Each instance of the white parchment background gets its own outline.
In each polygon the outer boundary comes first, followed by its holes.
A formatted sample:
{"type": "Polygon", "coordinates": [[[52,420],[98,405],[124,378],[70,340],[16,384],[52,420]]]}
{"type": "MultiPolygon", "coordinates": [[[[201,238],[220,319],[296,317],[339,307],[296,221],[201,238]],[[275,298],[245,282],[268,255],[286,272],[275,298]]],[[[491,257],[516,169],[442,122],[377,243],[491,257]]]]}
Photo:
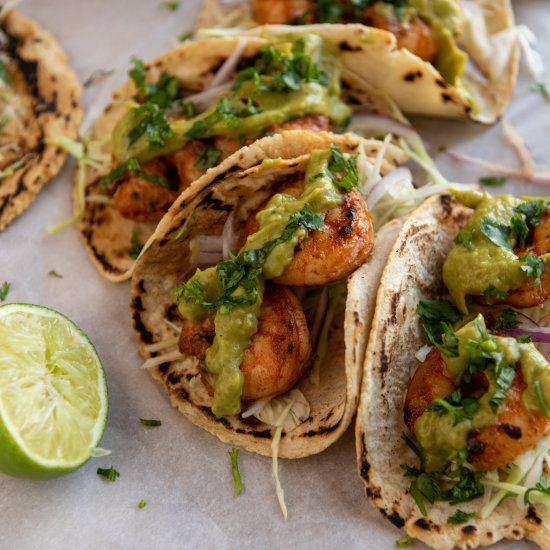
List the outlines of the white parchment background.
{"type": "MultiPolygon", "coordinates": [[[[289,521],[283,521],[276,501],[269,459],[242,452],[239,461],[245,488],[241,497],[234,497],[227,446],[190,423],[170,406],[166,397],[145,371],[138,369],[140,362],[130,326],[128,284],[115,285],[104,280],[92,266],[74,228],[49,238],[45,227],[70,215],[71,162],[21,217],[0,235],[0,285],[5,279],[13,285],[7,300],[37,303],[61,310],[85,330],[96,345],[107,373],[110,395],[110,413],[102,447],[113,450],[111,456],[92,460],[79,471],[58,480],[39,482],[0,477],[0,549],[223,548],[394,548],[402,533],[380,517],[367,501],[356,473],[353,430],[320,456],[294,461],[282,461],[280,472],[289,510],[289,521]],[[121,474],[114,484],[97,477],[96,469],[113,465],[121,474]],[[152,428],[139,424],[139,417],[162,419],[162,427],[152,428]],[[62,275],[62,280],[47,275],[52,268],[62,275]],[[142,498],[149,504],[142,510],[137,505],[142,498]]],[[[148,60],[170,48],[178,35],[191,27],[199,0],[183,0],[175,13],[162,9],[158,0],[25,0],[18,7],[54,33],[69,55],[71,63],[83,82],[95,69],[119,69],[112,83],[123,81],[131,54],[148,60]]],[[[461,122],[418,120],[418,125],[434,153],[440,144],[500,162],[516,163],[513,152],[503,139],[500,127],[486,128],[461,122]]],[[[532,78],[522,68],[515,96],[506,116],[525,137],[538,163],[549,163],[550,103],[528,89],[532,78]]],[[[550,65],[550,2],[546,0],[524,0],[515,2],[518,23],[527,23],[539,38],[538,49],[550,65]]],[[[487,174],[454,162],[442,153],[436,157],[446,175],[459,182],[487,174]]],[[[512,182],[501,189],[531,195],[548,194],[548,189],[512,182]]],[[[527,543],[500,543],[498,549],[527,548],[527,543]]],[[[91,87],[85,96],[87,106],[93,101],[98,87],[91,87]]],[[[543,80],[550,83],[550,73],[546,71],[543,80]]],[[[417,542],[411,548],[423,548],[417,542]]]]}

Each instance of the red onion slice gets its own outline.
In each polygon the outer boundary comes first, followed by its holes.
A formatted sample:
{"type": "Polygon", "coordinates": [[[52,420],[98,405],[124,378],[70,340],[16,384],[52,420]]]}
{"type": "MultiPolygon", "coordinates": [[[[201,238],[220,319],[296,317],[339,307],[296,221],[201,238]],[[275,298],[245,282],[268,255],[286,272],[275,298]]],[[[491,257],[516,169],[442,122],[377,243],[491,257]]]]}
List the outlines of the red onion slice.
{"type": "Polygon", "coordinates": [[[540,343],[550,343],[550,328],[545,328],[539,327],[535,329],[531,328],[525,328],[518,327],[516,328],[509,328],[502,331],[505,335],[515,337],[522,335],[526,335],[530,336],[533,342],[540,343]]]}
{"type": "Polygon", "coordinates": [[[217,96],[227,90],[232,84],[232,81],[227,83],[222,84],[212,87],[212,86],[200,92],[186,97],[185,100],[192,103],[196,106],[199,111],[203,111],[209,107],[213,103],[217,96]]]}
{"type": "Polygon", "coordinates": [[[372,210],[376,204],[390,189],[403,185],[412,185],[412,174],[409,168],[401,166],[390,172],[385,176],[380,179],[366,198],[368,208],[372,210]]]}
{"type": "Polygon", "coordinates": [[[379,134],[385,134],[390,133],[402,137],[412,144],[418,143],[421,139],[418,133],[409,125],[391,116],[382,114],[365,112],[355,112],[352,114],[349,131],[359,131],[376,132],[379,134]]]}
{"type": "Polygon", "coordinates": [[[243,52],[246,47],[246,40],[243,38],[239,38],[235,48],[231,54],[222,65],[211,82],[209,88],[217,86],[228,81],[238,64],[243,52]]]}
{"type": "Polygon", "coordinates": [[[237,252],[236,248],[236,244],[238,239],[238,234],[235,232],[233,224],[234,216],[232,211],[226,221],[223,230],[221,238],[222,244],[222,255],[224,260],[227,260],[231,254],[235,254],[237,252]]]}

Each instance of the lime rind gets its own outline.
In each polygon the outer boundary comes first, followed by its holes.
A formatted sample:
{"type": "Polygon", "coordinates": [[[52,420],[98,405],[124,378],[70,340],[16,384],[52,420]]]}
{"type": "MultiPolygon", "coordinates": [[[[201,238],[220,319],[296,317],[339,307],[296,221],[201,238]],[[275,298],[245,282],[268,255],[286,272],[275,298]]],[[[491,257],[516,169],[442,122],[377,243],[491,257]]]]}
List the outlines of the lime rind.
{"type": "Polygon", "coordinates": [[[102,436],[107,418],[108,400],[105,375],[95,348],[88,338],[75,324],[62,314],[41,306],[14,303],[0,306],[0,470],[12,475],[35,478],[54,477],[73,470],[88,460],[102,436]]]}

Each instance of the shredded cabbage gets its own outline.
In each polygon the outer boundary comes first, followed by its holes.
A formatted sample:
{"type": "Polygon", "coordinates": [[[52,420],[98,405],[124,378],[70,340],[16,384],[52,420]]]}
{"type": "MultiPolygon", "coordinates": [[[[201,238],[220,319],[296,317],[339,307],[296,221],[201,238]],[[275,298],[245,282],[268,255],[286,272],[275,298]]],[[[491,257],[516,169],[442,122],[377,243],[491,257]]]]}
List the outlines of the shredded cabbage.
{"type": "Polygon", "coordinates": [[[281,416],[290,403],[291,407],[283,419],[282,430],[287,433],[293,430],[309,418],[310,412],[310,406],[307,400],[301,391],[297,389],[293,389],[283,395],[274,397],[267,402],[258,412],[254,413],[254,416],[263,422],[274,427],[278,427],[281,416]]]}

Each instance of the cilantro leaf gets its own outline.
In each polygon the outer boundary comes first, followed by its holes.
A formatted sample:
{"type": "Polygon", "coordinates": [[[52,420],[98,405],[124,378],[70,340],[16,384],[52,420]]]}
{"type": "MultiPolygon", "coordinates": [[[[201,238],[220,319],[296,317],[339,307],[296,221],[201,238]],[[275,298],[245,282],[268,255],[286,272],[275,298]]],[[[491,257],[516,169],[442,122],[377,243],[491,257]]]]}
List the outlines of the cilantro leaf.
{"type": "Polygon", "coordinates": [[[527,238],[529,234],[529,229],[525,220],[524,215],[520,214],[514,214],[510,221],[510,226],[512,230],[516,235],[520,245],[523,247],[527,238]]]}
{"type": "Polygon", "coordinates": [[[497,329],[514,328],[519,325],[519,321],[517,317],[517,312],[507,307],[494,321],[493,326],[497,329]]]}
{"type": "Polygon", "coordinates": [[[118,471],[116,470],[111,466],[111,467],[107,469],[99,468],[97,470],[97,474],[104,477],[110,481],[114,482],[120,475],[118,471]]]}
{"type": "Polygon", "coordinates": [[[455,513],[447,518],[447,523],[456,525],[460,524],[467,523],[469,519],[475,517],[476,513],[467,513],[459,509],[457,509],[455,513]]]}
{"type": "Polygon", "coordinates": [[[531,85],[531,90],[535,92],[541,93],[547,100],[550,100],[550,87],[547,83],[539,82],[533,82],[531,85]]]}
{"type": "Polygon", "coordinates": [[[128,73],[128,74],[133,81],[139,94],[146,94],[146,84],[145,67],[143,61],[133,55],[130,60],[133,67],[128,73]]]}
{"type": "Polygon", "coordinates": [[[415,454],[419,458],[422,470],[425,466],[425,460],[424,455],[421,448],[418,447],[414,442],[406,433],[402,433],[401,437],[407,445],[415,454]]]}
{"type": "Polygon", "coordinates": [[[459,321],[462,317],[459,311],[450,301],[444,300],[440,301],[436,300],[421,300],[417,307],[417,311],[424,329],[425,334],[430,343],[434,344],[443,344],[443,334],[447,334],[448,330],[445,325],[449,326],[452,323],[459,321]]]}
{"type": "Polygon", "coordinates": [[[505,300],[508,295],[508,293],[497,288],[492,284],[485,289],[483,293],[485,301],[488,305],[493,305],[495,297],[498,300],[505,300]]]}
{"type": "Polygon", "coordinates": [[[208,169],[216,165],[221,157],[222,151],[218,149],[210,147],[207,147],[200,152],[194,165],[200,170],[206,171],[208,169]]]}
{"type": "Polygon", "coordinates": [[[515,207],[514,210],[517,213],[523,214],[525,216],[527,223],[531,224],[535,226],[540,225],[543,215],[545,214],[548,207],[548,201],[543,199],[538,199],[536,200],[528,201],[521,204],[515,207]]]}
{"type": "Polygon", "coordinates": [[[495,390],[493,395],[489,401],[490,406],[495,414],[505,397],[515,378],[516,372],[514,367],[502,362],[501,362],[495,366],[495,390]]]}
{"type": "Polygon", "coordinates": [[[463,246],[468,249],[471,249],[473,245],[473,232],[469,230],[465,229],[461,229],[455,239],[455,243],[463,246]]]}
{"type": "Polygon", "coordinates": [[[178,1],[163,1],[165,2],[161,2],[160,7],[172,12],[174,12],[179,9],[180,2],[178,1]]]}
{"type": "Polygon", "coordinates": [[[161,176],[157,174],[149,174],[141,170],[138,160],[134,158],[130,158],[124,163],[114,168],[101,182],[99,186],[101,190],[106,190],[111,183],[117,180],[127,173],[132,172],[138,177],[145,180],[159,185],[166,188],[169,188],[167,181],[161,176]]]}
{"type": "Polygon", "coordinates": [[[426,409],[427,412],[438,412],[442,415],[449,414],[453,415],[453,425],[455,426],[459,423],[466,420],[472,420],[473,416],[479,411],[480,407],[478,400],[472,397],[462,398],[462,391],[459,389],[443,399],[436,399],[433,404],[429,405],[426,409]]]}
{"type": "Polygon", "coordinates": [[[520,267],[526,273],[527,277],[534,279],[533,283],[535,286],[540,285],[541,281],[540,278],[542,274],[545,270],[545,266],[544,262],[540,257],[530,253],[526,255],[519,258],[522,262],[526,263],[520,267]]]}
{"type": "Polygon", "coordinates": [[[143,509],[147,504],[147,502],[146,501],[142,499],[138,504],[138,508],[141,509],[143,509]]]}
{"type": "Polygon", "coordinates": [[[2,59],[0,59],[0,78],[4,83],[9,84],[11,81],[10,77],[7,71],[6,62],[2,59]]]}
{"type": "Polygon", "coordinates": [[[231,467],[232,475],[234,482],[234,492],[235,496],[241,495],[243,487],[242,486],[242,481],[239,469],[238,462],[239,450],[233,447],[228,453],[230,457],[231,463],[231,467]]]}
{"type": "Polygon", "coordinates": [[[173,130],[168,120],[166,115],[157,104],[148,102],[134,109],[134,118],[137,123],[128,134],[129,144],[132,145],[146,133],[147,138],[147,142],[156,147],[161,147],[165,144],[167,139],[173,135],[173,130]]]}
{"type": "Polygon", "coordinates": [[[133,99],[140,103],[154,105],[161,109],[169,108],[172,103],[181,97],[179,80],[175,77],[170,75],[165,71],[162,72],[157,82],[147,83],[146,78],[146,70],[143,61],[134,56],[130,59],[133,67],[128,73],[136,86],[137,92],[133,99]]]}
{"type": "Polygon", "coordinates": [[[454,486],[443,492],[441,496],[442,500],[447,500],[452,505],[471,500],[481,496],[484,494],[484,487],[481,481],[481,479],[485,472],[477,471],[473,471],[461,465],[455,472],[453,477],[459,477],[458,481],[454,486]]]}
{"type": "Polygon", "coordinates": [[[161,420],[151,419],[144,419],[140,418],[139,420],[142,425],[150,427],[156,427],[161,426],[162,423],[161,420]]]}
{"type": "Polygon", "coordinates": [[[329,174],[333,182],[339,187],[349,192],[357,185],[359,180],[357,170],[357,156],[352,156],[346,159],[339,147],[332,143],[330,147],[331,154],[327,168],[329,174]]]}
{"type": "Polygon", "coordinates": [[[507,180],[505,177],[497,176],[495,177],[487,177],[479,178],[478,183],[482,185],[489,186],[496,186],[504,184],[507,180]]]}
{"type": "Polygon", "coordinates": [[[396,541],[396,546],[401,547],[406,547],[410,545],[411,543],[411,539],[407,536],[403,536],[403,537],[397,540],[396,541]]]}
{"type": "Polygon", "coordinates": [[[512,251],[509,240],[510,240],[511,229],[510,227],[499,223],[489,216],[485,216],[480,223],[480,231],[487,239],[497,246],[512,251]]]}
{"type": "Polygon", "coordinates": [[[422,515],[426,516],[427,512],[424,501],[425,499],[432,503],[441,498],[441,491],[438,478],[436,472],[422,472],[416,479],[412,481],[409,490],[409,492],[415,501],[422,515]]]}
{"type": "Polygon", "coordinates": [[[5,301],[9,292],[11,285],[11,283],[4,281],[0,288],[0,301],[5,301]]]}
{"type": "Polygon", "coordinates": [[[530,335],[526,334],[520,334],[515,338],[518,343],[532,343],[532,339],[530,335]]]}
{"type": "Polygon", "coordinates": [[[48,272],[49,277],[50,276],[56,278],[63,278],[63,276],[53,269],[48,272]]]}
{"type": "Polygon", "coordinates": [[[531,505],[530,498],[530,494],[533,492],[539,492],[545,495],[550,495],[550,488],[547,483],[547,479],[545,475],[541,475],[538,483],[533,487],[527,490],[524,495],[524,505],[531,505]]]}

